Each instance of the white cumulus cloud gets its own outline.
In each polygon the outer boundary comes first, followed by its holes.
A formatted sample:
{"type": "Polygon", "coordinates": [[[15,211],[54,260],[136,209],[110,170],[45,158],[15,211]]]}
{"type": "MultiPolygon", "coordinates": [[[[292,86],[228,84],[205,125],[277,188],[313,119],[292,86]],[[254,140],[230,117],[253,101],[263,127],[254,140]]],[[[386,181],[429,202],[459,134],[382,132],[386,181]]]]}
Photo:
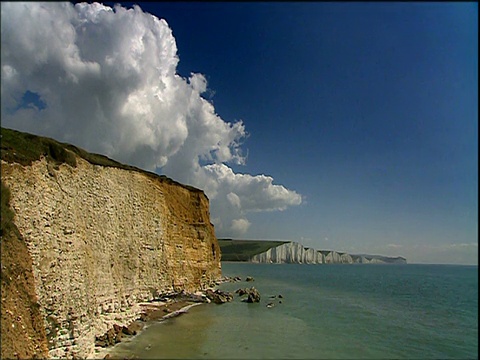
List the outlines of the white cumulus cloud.
{"type": "Polygon", "coordinates": [[[242,155],[241,142],[248,136],[243,122],[228,123],[216,114],[213,104],[200,95],[208,91],[208,84],[204,75],[193,72],[187,80],[175,72],[179,61],[175,39],[166,21],[144,12],[137,6],[127,10],[118,4],[113,8],[98,3],[38,2],[3,2],[1,12],[1,112],[3,126],[52,137],[145,169],[162,173],[177,180],[204,189],[211,201],[213,218],[221,233],[228,235],[229,231],[241,234],[248,230],[250,223],[245,216],[248,212],[282,210],[302,202],[301,195],[280,185],[274,185],[271,176],[234,173],[227,163],[244,164],[246,158],[242,155]],[[22,98],[27,91],[36,94],[44,106],[24,106],[22,98]]]}
{"type": "Polygon", "coordinates": [[[232,230],[234,236],[240,236],[242,235],[247,231],[251,224],[250,223],[247,219],[239,218],[241,219],[236,219],[232,220],[231,228],[231,232],[232,230]]]}

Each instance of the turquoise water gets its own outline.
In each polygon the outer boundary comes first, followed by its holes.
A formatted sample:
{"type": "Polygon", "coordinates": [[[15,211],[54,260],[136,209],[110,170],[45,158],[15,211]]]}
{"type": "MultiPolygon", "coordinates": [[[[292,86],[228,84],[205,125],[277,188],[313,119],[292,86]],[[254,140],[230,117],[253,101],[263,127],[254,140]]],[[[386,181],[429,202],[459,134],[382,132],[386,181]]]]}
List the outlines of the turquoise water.
{"type": "Polygon", "coordinates": [[[478,266],[428,265],[317,265],[226,263],[222,263],[223,276],[254,276],[255,282],[222,283],[221,288],[232,292],[241,287],[256,286],[262,297],[261,303],[245,304],[236,296],[233,302],[220,305],[214,304],[201,305],[191,308],[188,314],[152,325],[131,341],[117,345],[110,354],[116,357],[135,357],[146,359],[198,358],[203,359],[396,359],[478,359],[478,266]],[[276,305],[270,309],[265,306],[271,301],[276,305]],[[282,294],[282,299],[269,297],[282,294]]]}

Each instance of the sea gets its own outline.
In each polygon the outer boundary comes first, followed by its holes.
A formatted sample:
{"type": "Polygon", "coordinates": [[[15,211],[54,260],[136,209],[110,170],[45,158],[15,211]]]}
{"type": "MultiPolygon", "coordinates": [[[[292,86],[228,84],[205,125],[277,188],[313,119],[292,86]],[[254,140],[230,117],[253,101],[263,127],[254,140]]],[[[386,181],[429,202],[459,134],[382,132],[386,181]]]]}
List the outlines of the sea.
{"type": "Polygon", "coordinates": [[[222,266],[223,276],[242,277],[242,282],[220,284],[220,289],[232,292],[239,288],[254,286],[261,294],[261,303],[244,303],[236,293],[233,301],[225,304],[203,304],[190,308],[187,313],[165,321],[152,324],[131,340],[116,345],[109,354],[113,358],[165,359],[478,359],[478,266],[403,264],[314,265],[298,264],[263,264],[224,262],[222,266]],[[245,282],[246,276],[253,276],[254,282],[245,282]]]}

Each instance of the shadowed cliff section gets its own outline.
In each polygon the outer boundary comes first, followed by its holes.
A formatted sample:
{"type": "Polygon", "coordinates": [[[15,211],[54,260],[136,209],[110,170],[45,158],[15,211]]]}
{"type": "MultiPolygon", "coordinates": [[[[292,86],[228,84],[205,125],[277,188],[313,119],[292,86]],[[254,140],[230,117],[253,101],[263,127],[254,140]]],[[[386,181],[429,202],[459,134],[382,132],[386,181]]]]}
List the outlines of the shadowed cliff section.
{"type": "Polygon", "coordinates": [[[1,359],[26,358],[45,358],[48,354],[47,341],[42,318],[35,290],[31,256],[28,251],[26,243],[13,222],[14,214],[9,205],[10,190],[1,182],[1,226],[0,230],[1,238],[1,292],[2,296],[1,305],[1,359]]]}
{"type": "Polygon", "coordinates": [[[89,153],[72,145],[61,143],[52,139],[1,128],[2,190],[2,288],[9,296],[2,296],[2,358],[21,357],[70,357],[90,358],[95,355],[95,337],[103,334],[114,325],[125,326],[138,318],[142,311],[140,303],[154,300],[162,294],[182,290],[192,292],[212,286],[221,276],[220,249],[210,220],[209,201],[202,190],[180,184],[168,178],[117,162],[101,155],[89,153]],[[22,333],[8,332],[11,327],[17,329],[18,324],[22,333]]]}

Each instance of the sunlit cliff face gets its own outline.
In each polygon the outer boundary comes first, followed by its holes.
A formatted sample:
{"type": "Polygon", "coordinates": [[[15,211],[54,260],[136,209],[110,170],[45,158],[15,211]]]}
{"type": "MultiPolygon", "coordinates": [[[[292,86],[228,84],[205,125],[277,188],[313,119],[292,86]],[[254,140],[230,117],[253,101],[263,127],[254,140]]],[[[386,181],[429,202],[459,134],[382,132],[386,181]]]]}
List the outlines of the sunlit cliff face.
{"type": "Polygon", "coordinates": [[[103,334],[114,323],[126,324],[139,316],[140,309],[134,304],[149,300],[159,293],[175,290],[195,291],[206,287],[221,276],[220,251],[209,216],[209,203],[203,192],[134,171],[93,165],[78,157],[76,168],[66,164],[53,166],[44,159],[27,166],[2,161],[2,181],[11,191],[10,205],[15,213],[15,223],[26,242],[32,258],[35,290],[49,340],[50,357],[80,356],[88,358],[93,350],[95,336],[103,334]]]}

